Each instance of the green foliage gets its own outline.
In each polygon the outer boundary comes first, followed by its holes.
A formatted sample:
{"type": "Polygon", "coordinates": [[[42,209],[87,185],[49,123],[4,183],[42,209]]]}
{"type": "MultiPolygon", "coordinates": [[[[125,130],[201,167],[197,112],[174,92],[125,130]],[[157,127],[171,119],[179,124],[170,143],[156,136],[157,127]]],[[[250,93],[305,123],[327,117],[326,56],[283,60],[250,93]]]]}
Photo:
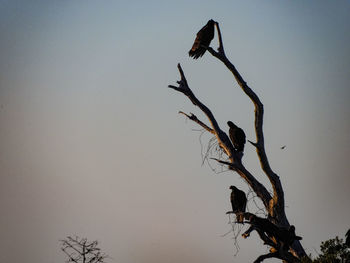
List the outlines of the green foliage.
{"type": "Polygon", "coordinates": [[[343,241],[343,239],[339,239],[336,235],[336,238],[332,239],[330,239],[321,243],[320,250],[321,248],[321,253],[318,257],[311,261],[306,259],[302,260],[302,263],[350,263],[350,249],[343,241]]]}

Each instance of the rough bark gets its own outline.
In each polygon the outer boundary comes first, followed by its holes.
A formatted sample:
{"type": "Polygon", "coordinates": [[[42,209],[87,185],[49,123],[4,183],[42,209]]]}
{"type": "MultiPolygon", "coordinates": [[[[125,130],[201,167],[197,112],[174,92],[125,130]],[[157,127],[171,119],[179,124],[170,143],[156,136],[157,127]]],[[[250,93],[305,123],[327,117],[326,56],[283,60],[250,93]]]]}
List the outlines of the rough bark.
{"type": "MultiPolygon", "coordinates": [[[[220,146],[228,157],[228,161],[214,159],[221,163],[229,166],[229,168],[239,174],[253,190],[262,201],[268,214],[268,219],[279,227],[290,227],[285,211],[285,204],[283,188],[279,177],[272,169],[269,163],[265,148],[263,128],[264,106],[257,95],[248,85],[235,67],[225,55],[221,32],[218,22],[215,23],[218,34],[219,46],[217,52],[209,46],[207,49],[211,55],[220,60],[233,75],[238,84],[242,90],[250,99],[254,105],[255,115],[254,117],[256,141],[250,143],[255,146],[260,165],[265,174],[268,178],[271,184],[273,191],[273,196],[268,192],[265,186],[258,181],[241,162],[241,155],[234,149],[226,133],[221,130],[214,116],[208,107],[201,102],[194,94],[190,88],[180,64],[178,64],[178,69],[180,73],[181,80],[177,82],[179,86],[169,85],[168,87],[182,93],[196,106],[205,114],[209,121],[210,126],[201,121],[193,114],[189,115],[183,112],[179,112],[198,124],[209,132],[215,135],[220,146]]],[[[305,252],[299,241],[295,241],[290,248],[292,254],[279,251],[260,256],[255,262],[260,262],[267,258],[274,257],[282,259],[288,262],[297,262],[299,258],[306,256],[305,252]]],[[[272,246],[261,233],[258,232],[261,238],[266,243],[272,246]]]]}

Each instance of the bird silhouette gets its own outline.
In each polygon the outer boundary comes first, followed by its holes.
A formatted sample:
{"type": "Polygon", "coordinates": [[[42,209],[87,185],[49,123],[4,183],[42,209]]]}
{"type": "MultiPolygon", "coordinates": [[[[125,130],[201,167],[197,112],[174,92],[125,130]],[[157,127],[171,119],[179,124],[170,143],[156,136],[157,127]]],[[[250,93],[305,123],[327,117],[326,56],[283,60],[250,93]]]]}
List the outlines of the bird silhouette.
{"type": "Polygon", "coordinates": [[[233,145],[236,150],[240,152],[243,152],[245,143],[246,143],[246,137],[244,131],[233,123],[232,121],[228,121],[227,123],[230,128],[229,131],[229,135],[233,145]]]}
{"type": "Polygon", "coordinates": [[[214,29],[215,21],[211,19],[207,22],[207,23],[197,34],[195,40],[191,49],[189,52],[189,56],[195,58],[193,59],[198,59],[198,58],[203,56],[210,44],[210,43],[214,37],[214,29]]]}

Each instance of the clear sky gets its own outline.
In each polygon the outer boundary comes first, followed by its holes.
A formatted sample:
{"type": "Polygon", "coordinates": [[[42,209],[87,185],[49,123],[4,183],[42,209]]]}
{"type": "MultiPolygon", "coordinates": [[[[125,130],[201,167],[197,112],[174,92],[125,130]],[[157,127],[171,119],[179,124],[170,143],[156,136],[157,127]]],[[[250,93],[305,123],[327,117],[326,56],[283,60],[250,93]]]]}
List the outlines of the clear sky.
{"type": "MultiPolygon", "coordinates": [[[[254,233],[248,240],[238,239],[240,250],[236,258],[231,232],[228,218],[224,213],[230,209],[229,196],[231,183],[248,192],[248,186],[235,174],[229,172],[216,174],[206,163],[202,165],[200,134],[197,126],[176,113],[180,110],[195,113],[204,120],[203,115],[183,96],[166,87],[179,79],[176,64],[181,63],[191,87],[198,97],[211,108],[222,128],[227,130],[226,121],[232,120],[245,130],[248,138],[254,141],[252,104],[242,93],[226,68],[209,54],[196,61],[187,57],[196,33],[211,17],[220,23],[227,54],[249,84],[260,97],[265,106],[265,139],[271,165],[281,178],[285,190],[287,214],[308,253],[315,254],[321,241],[337,236],[343,237],[350,224],[349,200],[350,112],[348,101],[350,97],[350,1],[273,0],[199,1],[96,1],[84,0],[36,1],[0,0],[0,262],[57,263],[66,259],[59,249],[59,239],[75,234],[92,240],[99,239],[101,248],[112,257],[109,262],[135,263],[174,262],[251,262],[266,249],[254,233]]],[[[243,161],[260,181],[267,182],[258,166],[254,148],[247,144],[243,161]]],[[[209,136],[202,136],[202,143],[206,146],[209,136]]],[[[216,49],[217,39],[211,44],[216,49]]],[[[215,170],[221,168],[211,163],[215,170]]]]}

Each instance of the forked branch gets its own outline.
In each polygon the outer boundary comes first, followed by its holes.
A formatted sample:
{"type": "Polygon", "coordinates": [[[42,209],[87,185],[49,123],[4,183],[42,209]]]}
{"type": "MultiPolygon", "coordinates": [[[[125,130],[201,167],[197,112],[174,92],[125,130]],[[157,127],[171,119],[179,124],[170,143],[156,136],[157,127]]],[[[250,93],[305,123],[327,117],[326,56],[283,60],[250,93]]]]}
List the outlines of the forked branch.
{"type": "MultiPolygon", "coordinates": [[[[207,106],[206,106],[200,101],[196,97],[190,88],[180,64],[178,64],[178,69],[182,80],[178,81],[177,80],[178,86],[170,85],[168,87],[182,93],[187,96],[192,103],[200,108],[207,117],[212,127],[208,127],[210,132],[215,135],[221,148],[222,148],[229,158],[229,166],[234,170],[242,177],[243,177],[250,186],[257,194],[260,198],[266,207],[268,207],[269,203],[272,198],[266,188],[258,181],[255,178],[244,166],[241,162],[241,156],[236,152],[231,143],[226,133],[221,130],[214,116],[207,106]]],[[[204,126],[199,123],[203,128],[204,126]]],[[[194,119],[194,117],[191,118],[194,119]]]]}
{"type": "Polygon", "coordinates": [[[194,105],[198,106],[207,117],[212,127],[213,133],[216,137],[220,146],[230,158],[233,162],[237,157],[226,133],[221,130],[217,122],[212,113],[207,106],[205,106],[202,102],[198,100],[192,91],[189,87],[183,71],[180,64],[178,64],[178,69],[182,80],[176,82],[180,85],[178,86],[169,85],[168,87],[182,93],[188,97],[194,105]]]}
{"type": "Polygon", "coordinates": [[[98,243],[97,241],[90,242],[85,238],[73,237],[69,236],[64,240],[60,240],[61,244],[61,249],[65,254],[68,258],[66,262],[83,263],[103,263],[106,258],[108,258],[107,254],[102,253],[100,248],[97,247],[98,243]]]}
{"type": "Polygon", "coordinates": [[[289,223],[285,214],[285,205],[283,188],[278,175],[271,169],[265,149],[263,127],[264,107],[258,96],[248,85],[235,67],[226,56],[219,24],[215,21],[215,26],[217,30],[219,43],[218,52],[210,47],[206,47],[209,53],[221,61],[230,71],[243,91],[251,100],[255,107],[254,124],[255,128],[256,142],[249,141],[256,149],[261,167],[271,184],[273,191],[273,197],[267,190],[245,167],[241,161],[242,155],[236,151],[226,133],[221,130],[214,116],[207,106],[202,103],[193,93],[188,84],[180,64],[178,64],[178,69],[182,80],[177,81],[178,86],[169,85],[168,87],[184,94],[194,105],[199,107],[209,120],[210,126],[201,121],[193,114],[190,115],[183,112],[179,112],[195,122],[209,132],[215,135],[219,145],[224,151],[228,157],[228,160],[222,160],[211,158],[218,162],[226,165],[231,169],[238,173],[248,184],[262,201],[268,213],[268,219],[256,219],[260,224],[253,224],[249,231],[256,230],[260,237],[264,242],[274,248],[270,253],[261,256],[254,262],[260,262],[265,259],[273,257],[282,259],[288,262],[299,262],[298,257],[307,256],[299,241],[292,239],[293,243],[285,242],[274,241],[266,227],[262,230],[260,223],[264,222],[272,228],[279,229],[274,232],[278,235],[286,230],[278,227],[289,227],[289,223]]]}
{"type": "Polygon", "coordinates": [[[261,167],[270,181],[274,192],[273,199],[273,203],[266,207],[269,212],[270,216],[275,217],[276,220],[283,224],[288,224],[285,217],[281,218],[280,219],[278,215],[284,214],[284,195],[282,186],[279,178],[277,174],[273,172],[272,168],[270,166],[267,155],[266,155],[264,139],[263,126],[263,122],[264,108],[259,98],[253,90],[249,87],[233,64],[229,60],[226,56],[223,47],[223,43],[220,28],[218,23],[216,21],[216,27],[218,32],[219,44],[218,52],[217,52],[209,46],[208,50],[212,55],[224,63],[226,67],[230,70],[237,82],[246,95],[250,98],[253,103],[255,107],[255,125],[256,143],[252,143],[256,148],[261,167]]]}

